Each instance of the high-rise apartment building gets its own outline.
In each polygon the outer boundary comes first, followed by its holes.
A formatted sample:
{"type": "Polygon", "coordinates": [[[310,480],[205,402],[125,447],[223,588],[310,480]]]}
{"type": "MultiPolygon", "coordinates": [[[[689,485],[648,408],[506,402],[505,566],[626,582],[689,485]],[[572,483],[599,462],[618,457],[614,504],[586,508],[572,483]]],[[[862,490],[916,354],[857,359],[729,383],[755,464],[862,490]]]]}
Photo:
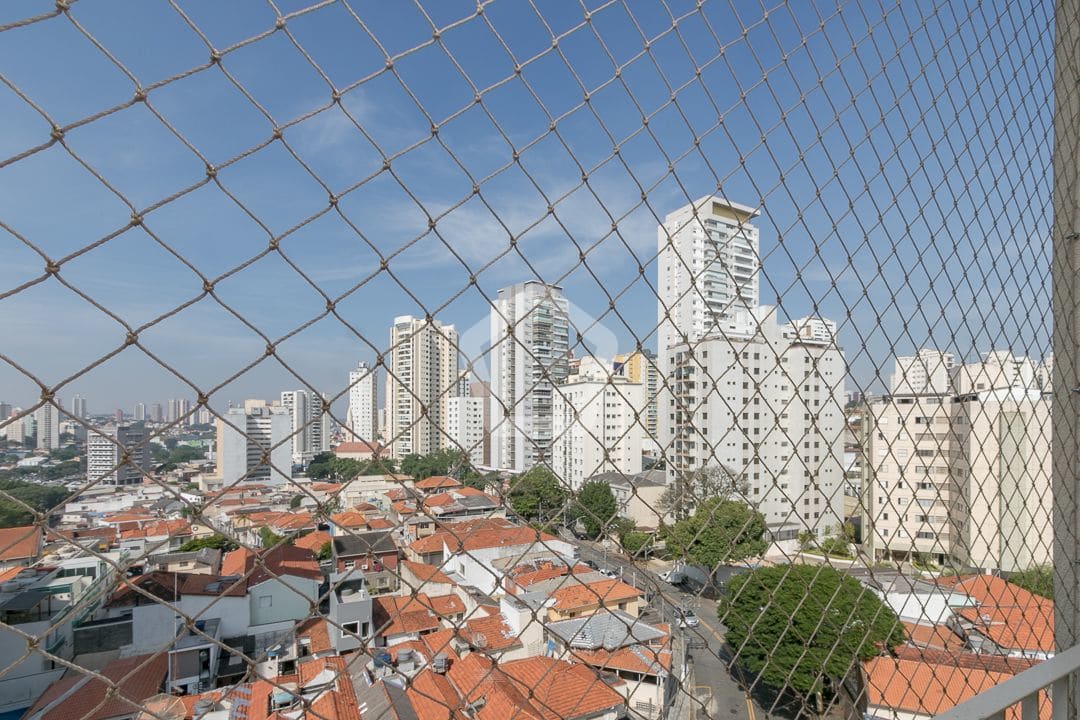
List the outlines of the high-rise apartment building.
{"type": "Polygon", "coordinates": [[[207,425],[212,423],[213,417],[209,409],[205,407],[199,407],[196,413],[196,420],[198,425],[207,425]]]}
{"type": "Polygon", "coordinates": [[[658,230],[658,347],[661,364],[665,361],[665,349],[680,343],[692,342],[708,334],[719,333],[745,335],[754,332],[753,311],[760,302],[759,275],[759,230],[751,223],[758,210],[713,196],[702,198],[667,215],[658,230]]]}
{"type": "Polygon", "coordinates": [[[133,413],[133,417],[135,421],[140,422],[144,422],[147,418],[146,405],[143,403],[137,403],[134,407],[133,413]]]}
{"type": "Polygon", "coordinates": [[[895,368],[890,376],[889,387],[891,395],[941,395],[950,392],[955,361],[953,354],[932,349],[920,349],[915,355],[896,357],[895,368]]]}
{"type": "Polygon", "coordinates": [[[797,324],[777,322],[774,309],[764,305],[754,311],[755,334],[748,336],[718,334],[668,348],[670,394],[660,410],[668,420],[663,446],[667,461],[669,484],[700,468],[716,468],[747,488],[746,500],[763,513],[773,540],[790,540],[806,529],[821,534],[838,531],[843,519],[845,400],[844,390],[845,358],[835,339],[822,340],[803,337],[797,324]]]}
{"type": "Polygon", "coordinates": [[[606,362],[586,362],[592,358],[584,358],[575,374],[570,375],[564,384],[557,387],[554,395],[552,468],[558,478],[576,491],[593,475],[606,472],[618,472],[630,476],[642,470],[642,441],[644,429],[639,417],[643,416],[646,406],[645,385],[613,372],[611,364],[606,362]]]}
{"type": "Polygon", "coordinates": [[[426,454],[449,445],[446,436],[448,401],[454,395],[459,375],[457,365],[458,335],[453,326],[410,316],[396,317],[390,332],[390,366],[386,381],[387,440],[393,457],[402,458],[409,454],[426,454]]]}
{"type": "Polygon", "coordinates": [[[288,439],[291,425],[289,414],[285,407],[268,405],[263,400],[246,400],[243,408],[229,408],[216,423],[216,452],[217,476],[224,485],[228,486],[243,478],[242,482],[256,482],[270,484],[282,484],[289,481],[292,462],[292,446],[288,439]]]}
{"type": "Polygon", "coordinates": [[[497,468],[524,471],[539,463],[551,461],[554,386],[562,383],[569,374],[569,306],[561,288],[536,281],[529,281],[501,289],[491,311],[491,401],[490,406],[491,464],[497,468]]]}
{"type": "Polygon", "coordinates": [[[162,405],[159,403],[154,403],[151,407],[151,414],[150,418],[152,422],[159,423],[164,421],[164,417],[162,405]]]}
{"type": "Polygon", "coordinates": [[[288,413],[290,424],[292,462],[298,464],[310,459],[314,455],[329,449],[330,421],[329,414],[323,412],[324,398],[317,393],[310,393],[305,390],[281,391],[280,398],[281,405],[288,413]]]}
{"type": "Polygon", "coordinates": [[[476,466],[485,465],[485,441],[484,432],[485,422],[484,411],[485,401],[484,397],[456,396],[447,399],[447,423],[446,432],[449,437],[448,444],[451,449],[461,450],[468,456],[470,463],[476,466]]]}
{"type": "Polygon", "coordinates": [[[59,411],[52,404],[46,403],[34,412],[36,427],[36,449],[50,450],[59,448],[59,411]]]}
{"type": "Polygon", "coordinates": [[[187,398],[180,398],[176,400],[177,418],[183,426],[192,424],[191,410],[192,406],[191,400],[187,398]]]}
{"type": "Polygon", "coordinates": [[[133,485],[142,483],[150,465],[151,454],[145,431],[141,427],[122,424],[91,428],[87,433],[87,478],[92,483],[100,483],[112,485],[133,485]]]}
{"type": "Polygon", "coordinates": [[[0,401],[0,425],[3,425],[9,418],[12,414],[13,408],[11,404],[4,402],[0,401]]]}
{"type": "MultiPolygon", "coordinates": [[[[939,393],[897,393],[870,401],[867,414],[869,451],[864,503],[868,509],[866,538],[877,557],[908,558],[919,556],[938,564],[989,571],[1012,572],[1051,562],[1052,544],[1045,534],[1052,527],[1050,430],[1051,398],[1039,385],[1035,362],[1006,352],[990,352],[980,362],[956,366],[939,393]]],[[[898,358],[895,376],[902,375],[910,358],[898,358]]]]}
{"type": "Polygon", "coordinates": [[[87,410],[86,399],[80,395],[75,395],[72,400],[72,407],[71,414],[76,419],[87,419],[87,410]]]}
{"type": "Polygon", "coordinates": [[[613,363],[614,370],[632,383],[638,383],[642,385],[645,396],[645,406],[641,421],[643,427],[642,440],[642,449],[652,455],[659,455],[659,431],[657,397],[660,384],[660,375],[657,356],[653,352],[646,350],[615,356],[613,363]]]}
{"type": "Polygon", "coordinates": [[[164,421],[171,423],[176,421],[179,416],[179,401],[176,399],[169,399],[167,402],[167,413],[164,421]]]}
{"type": "Polygon", "coordinates": [[[32,418],[20,418],[16,416],[22,412],[22,408],[10,408],[9,412],[0,419],[0,430],[9,442],[17,444],[22,444],[26,436],[24,428],[26,420],[32,420],[32,418]]]}
{"type": "Polygon", "coordinates": [[[349,371],[348,407],[346,420],[347,428],[353,440],[375,443],[378,437],[377,418],[377,394],[376,371],[361,360],[356,369],[349,371]]]}
{"type": "Polygon", "coordinates": [[[481,399],[482,425],[483,434],[482,439],[482,452],[480,464],[485,467],[491,467],[491,439],[490,430],[491,408],[491,389],[490,382],[474,380],[469,383],[469,397],[481,399]]]}

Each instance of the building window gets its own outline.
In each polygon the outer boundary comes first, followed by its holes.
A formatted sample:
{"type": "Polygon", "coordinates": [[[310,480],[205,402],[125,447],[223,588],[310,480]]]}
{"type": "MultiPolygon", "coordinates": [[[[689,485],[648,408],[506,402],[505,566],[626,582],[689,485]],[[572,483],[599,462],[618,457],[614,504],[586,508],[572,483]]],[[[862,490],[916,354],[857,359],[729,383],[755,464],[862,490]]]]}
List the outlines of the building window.
{"type": "Polygon", "coordinates": [[[269,595],[259,596],[258,602],[260,608],[268,608],[272,607],[273,601],[273,597],[269,595]]]}

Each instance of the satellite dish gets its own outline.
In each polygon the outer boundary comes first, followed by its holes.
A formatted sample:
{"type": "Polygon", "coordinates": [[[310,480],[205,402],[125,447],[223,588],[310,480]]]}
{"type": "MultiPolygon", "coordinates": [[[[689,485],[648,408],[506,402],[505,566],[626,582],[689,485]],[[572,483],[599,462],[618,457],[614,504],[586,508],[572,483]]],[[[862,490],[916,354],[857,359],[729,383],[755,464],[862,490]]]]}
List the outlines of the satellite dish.
{"type": "Polygon", "coordinates": [[[479,648],[487,648],[487,641],[485,633],[474,633],[473,638],[473,645],[479,648]]]}

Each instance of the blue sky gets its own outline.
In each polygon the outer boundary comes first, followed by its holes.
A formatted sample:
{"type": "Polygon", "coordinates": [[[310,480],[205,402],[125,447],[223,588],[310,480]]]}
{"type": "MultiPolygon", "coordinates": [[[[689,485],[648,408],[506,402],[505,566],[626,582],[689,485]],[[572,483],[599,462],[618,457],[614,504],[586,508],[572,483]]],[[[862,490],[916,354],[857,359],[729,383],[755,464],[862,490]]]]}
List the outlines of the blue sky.
{"type": "MultiPolygon", "coordinates": [[[[494,2],[477,15],[474,2],[350,3],[276,2],[196,0],[179,4],[186,18],[164,0],[82,0],[61,16],[0,32],[0,338],[0,399],[28,406],[38,397],[37,385],[12,362],[51,386],[120,351],[59,389],[59,396],[85,395],[93,413],[196,393],[137,347],[122,349],[125,327],[52,277],[11,293],[41,276],[45,262],[26,242],[55,260],[94,246],[60,265],[63,280],[134,327],[170,315],[139,335],[147,350],[205,391],[215,387],[212,404],[308,385],[337,394],[351,366],[385,348],[393,316],[430,312],[464,331],[487,320],[488,302],[498,288],[536,276],[562,285],[571,301],[626,347],[654,346],[656,218],[710,192],[761,208],[762,298],[793,318],[816,311],[837,321],[850,366],[849,389],[874,388],[897,353],[931,344],[969,359],[994,346],[1040,357],[1049,351],[1049,229],[1052,11],[1047,3],[804,3],[767,8],[757,3],[615,2],[494,2]],[[63,142],[7,163],[50,139],[48,121],[64,127],[132,99],[136,84],[151,88],[146,101],[68,129],[63,142]],[[258,363],[267,342],[237,315],[279,344],[278,356],[258,363]],[[125,229],[132,211],[119,195],[144,214],[143,226],[125,229]],[[208,43],[223,53],[220,64],[208,67],[208,43]],[[215,298],[204,296],[201,275],[215,282],[215,298]],[[206,182],[206,161],[218,167],[216,182],[206,182]],[[330,317],[321,291],[338,303],[330,317]]],[[[52,10],[53,2],[0,3],[0,26],[52,10]]]]}

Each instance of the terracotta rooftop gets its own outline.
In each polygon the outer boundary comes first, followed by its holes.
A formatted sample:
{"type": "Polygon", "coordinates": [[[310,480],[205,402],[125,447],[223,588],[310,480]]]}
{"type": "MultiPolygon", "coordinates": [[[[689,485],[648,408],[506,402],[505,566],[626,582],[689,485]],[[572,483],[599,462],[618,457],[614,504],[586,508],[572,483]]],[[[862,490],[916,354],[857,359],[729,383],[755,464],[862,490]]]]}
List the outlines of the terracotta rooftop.
{"type": "Polygon", "coordinates": [[[345,528],[358,528],[362,529],[367,527],[368,523],[366,517],[361,513],[351,509],[330,515],[330,522],[338,527],[345,528]]]}
{"type": "Polygon", "coordinates": [[[910,644],[919,648],[962,651],[965,646],[964,640],[945,625],[927,625],[905,622],[903,624],[910,644]]]}
{"type": "Polygon", "coordinates": [[[240,548],[225,554],[222,563],[221,575],[247,575],[247,586],[254,585],[276,576],[289,575],[318,580],[322,580],[322,573],[310,550],[287,545],[280,545],[267,551],[256,551],[246,548],[240,548]]]}
{"type": "Polygon", "coordinates": [[[1032,652],[1053,653],[1055,648],[1054,637],[1054,602],[1038,596],[997,576],[987,575],[977,575],[955,579],[950,583],[955,590],[971,597],[978,603],[978,607],[964,607],[956,610],[957,615],[970,623],[973,629],[1004,649],[1016,649],[1032,652]]]}
{"type": "Polygon", "coordinates": [[[497,652],[513,647],[519,647],[521,643],[517,635],[505,622],[500,614],[496,613],[488,616],[475,616],[468,619],[460,632],[461,637],[472,646],[480,650],[497,652]]]}
{"type": "Polygon", "coordinates": [[[420,490],[442,490],[462,487],[462,483],[454,478],[446,476],[432,476],[415,482],[415,487],[420,490]]]}
{"type": "Polygon", "coordinates": [[[553,608],[563,612],[594,605],[611,606],[641,597],[642,593],[636,588],[620,580],[614,579],[607,579],[585,584],[581,584],[571,581],[564,587],[552,592],[551,596],[555,601],[553,608]]]}
{"type": "Polygon", "coordinates": [[[121,539],[128,540],[143,538],[189,536],[193,533],[190,524],[187,520],[179,519],[172,520],[162,520],[146,523],[137,528],[122,530],[120,534],[121,539]]]}
{"type": "Polygon", "coordinates": [[[311,552],[317,554],[325,544],[331,542],[331,536],[325,531],[317,530],[296,539],[293,543],[294,546],[311,552]]]}
{"type": "Polygon", "coordinates": [[[365,453],[378,454],[382,452],[382,448],[378,444],[374,444],[362,441],[353,441],[349,442],[344,442],[334,447],[332,451],[335,455],[340,454],[360,454],[365,453]]]}
{"type": "Polygon", "coordinates": [[[112,661],[99,671],[104,678],[117,687],[117,696],[109,697],[110,685],[98,679],[78,674],[62,678],[48,687],[27,713],[26,717],[32,717],[41,712],[40,720],[106,720],[110,718],[132,716],[138,712],[143,701],[158,693],[167,673],[167,662],[165,654],[136,656],[112,661]]]}
{"type": "MultiPolygon", "coordinates": [[[[867,680],[867,696],[870,707],[887,708],[897,712],[928,716],[935,716],[954,707],[981,692],[1012,678],[1013,674],[889,657],[876,657],[865,664],[867,680]]],[[[1049,704],[1040,701],[1040,717],[1049,717],[1049,704]]],[[[1006,716],[1019,719],[1014,707],[1006,716]]]]}
{"type": "Polygon", "coordinates": [[[438,630],[441,626],[441,621],[431,610],[430,602],[424,604],[418,600],[427,596],[420,595],[416,598],[384,595],[373,598],[372,619],[376,635],[389,636],[410,633],[418,633],[430,630],[438,630]]]}
{"type": "Polygon", "coordinates": [[[41,551],[42,539],[42,531],[36,526],[19,526],[21,527],[0,528],[0,561],[6,562],[37,558],[41,551]]]}
{"type": "Polygon", "coordinates": [[[303,621],[297,624],[295,634],[298,640],[306,639],[308,648],[311,654],[317,654],[335,651],[330,638],[329,627],[324,617],[315,617],[303,621]]]}
{"type": "Polygon", "coordinates": [[[406,693],[418,720],[450,720],[454,718],[466,718],[461,700],[448,678],[444,675],[437,674],[427,668],[413,678],[407,689],[406,693]]]}
{"type": "Polygon", "coordinates": [[[453,584],[452,580],[438,568],[432,565],[408,560],[404,560],[401,564],[404,568],[410,571],[420,582],[424,583],[429,582],[443,584],[453,584]]]}

